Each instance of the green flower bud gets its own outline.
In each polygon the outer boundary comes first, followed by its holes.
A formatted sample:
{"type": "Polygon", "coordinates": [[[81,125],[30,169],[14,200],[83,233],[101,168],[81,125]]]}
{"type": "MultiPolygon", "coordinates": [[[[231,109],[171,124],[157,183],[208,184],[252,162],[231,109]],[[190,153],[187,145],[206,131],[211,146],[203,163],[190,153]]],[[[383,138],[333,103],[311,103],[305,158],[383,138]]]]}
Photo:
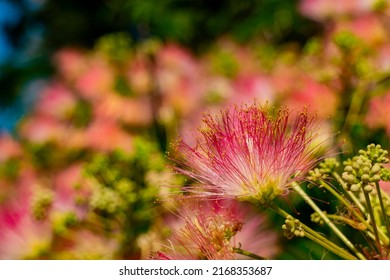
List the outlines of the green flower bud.
{"type": "Polygon", "coordinates": [[[361,180],[364,182],[368,182],[370,180],[370,176],[368,174],[364,174],[361,176],[361,180]]]}
{"type": "Polygon", "coordinates": [[[369,185],[365,185],[363,188],[363,190],[367,193],[368,193],[372,192],[373,188],[373,186],[372,186],[368,184],[369,185]]]}
{"type": "Polygon", "coordinates": [[[370,182],[379,182],[381,179],[380,175],[377,174],[375,175],[370,178],[370,182]]]}
{"type": "Polygon", "coordinates": [[[356,177],[353,175],[346,172],[345,172],[343,173],[342,174],[342,178],[348,183],[352,184],[357,182],[356,177]]]}
{"type": "Polygon", "coordinates": [[[338,159],[332,158],[326,158],[324,161],[319,164],[321,174],[322,173],[329,173],[327,174],[334,172],[338,168],[340,164],[337,160],[338,159]]]}
{"type": "Polygon", "coordinates": [[[369,174],[371,170],[370,166],[364,166],[361,170],[363,174],[369,174]]]}
{"type": "Polygon", "coordinates": [[[321,172],[320,169],[316,168],[313,170],[311,170],[307,173],[309,174],[307,178],[308,180],[312,182],[316,182],[321,179],[325,179],[326,177],[326,175],[321,172]]]}
{"type": "Polygon", "coordinates": [[[376,165],[375,163],[371,169],[371,172],[375,174],[380,172],[382,167],[378,164],[376,162],[376,165]]]}
{"type": "Polygon", "coordinates": [[[354,171],[353,167],[348,165],[349,166],[346,166],[344,170],[349,173],[352,173],[354,171]]]}
{"type": "Polygon", "coordinates": [[[353,184],[350,186],[350,190],[353,192],[356,192],[360,190],[361,184],[360,183],[358,184],[353,184]]]}

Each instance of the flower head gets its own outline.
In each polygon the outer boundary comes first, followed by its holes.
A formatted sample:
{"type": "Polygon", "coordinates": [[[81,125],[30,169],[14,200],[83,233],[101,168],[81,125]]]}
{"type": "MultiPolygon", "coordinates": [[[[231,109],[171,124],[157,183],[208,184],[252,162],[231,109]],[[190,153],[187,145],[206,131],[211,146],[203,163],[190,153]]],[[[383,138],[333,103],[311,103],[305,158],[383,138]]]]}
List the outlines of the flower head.
{"type": "Polygon", "coordinates": [[[314,118],[308,116],[306,111],[301,112],[292,117],[291,112],[286,109],[282,109],[275,113],[271,113],[266,107],[262,107],[255,103],[250,106],[244,106],[228,109],[219,117],[213,117],[208,114],[203,119],[204,127],[200,129],[200,134],[194,147],[188,145],[180,140],[177,149],[182,158],[175,161],[181,166],[176,167],[177,171],[195,180],[199,185],[189,187],[187,191],[194,193],[201,196],[217,195],[221,197],[232,198],[259,202],[265,204],[271,201],[276,197],[287,192],[290,182],[302,179],[306,171],[312,167],[315,162],[313,155],[313,149],[310,145],[315,135],[313,131],[314,118]]]}
{"type": "Polygon", "coordinates": [[[37,221],[30,212],[31,195],[24,190],[16,197],[0,207],[0,259],[29,259],[44,258],[49,253],[49,249],[52,239],[50,226],[47,222],[37,221]]]}
{"type": "Polygon", "coordinates": [[[211,260],[232,259],[242,258],[243,256],[237,254],[235,249],[241,248],[264,257],[273,257],[278,252],[279,248],[277,244],[277,234],[268,228],[268,224],[265,217],[260,214],[255,216],[253,209],[248,207],[251,205],[241,205],[236,201],[218,200],[205,202],[190,198],[179,201],[182,203],[178,209],[179,213],[177,219],[168,223],[173,229],[169,241],[169,245],[164,247],[163,249],[152,254],[152,258],[157,259],[207,259],[211,260]]]}
{"type": "Polygon", "coordinates": [[[242,218],[237,215],[236,211],[230,207],[221,207],[217,201],[209,202],[203,202],[195,199],[185,198],[181,198],[179,201],[177,219],[167,221],[172,229],[169,239],[169,245],[164,246],[161,251],[153,252],[151,258],[156,259],[206,259],[211,260],[234,259],[236,254],[233,249],[234,237],[242,228],[242,218]]]}
{"type": "Polygon", "coordinates": [[[215,208],[209,211],[211,209],[203,209],[203,207],[195,208],[187,207],[184,211],[182,217],[183,224],[173,232],[173,239],[172,244],[174,244],[176,253],[181,253],[188,256],[192,259],[207,259],[211,260],[224,259],[234,259],[235,253],[231,244],[231,240],[242,227],[242,222],[230,211],[219,211],[215,208]]]}

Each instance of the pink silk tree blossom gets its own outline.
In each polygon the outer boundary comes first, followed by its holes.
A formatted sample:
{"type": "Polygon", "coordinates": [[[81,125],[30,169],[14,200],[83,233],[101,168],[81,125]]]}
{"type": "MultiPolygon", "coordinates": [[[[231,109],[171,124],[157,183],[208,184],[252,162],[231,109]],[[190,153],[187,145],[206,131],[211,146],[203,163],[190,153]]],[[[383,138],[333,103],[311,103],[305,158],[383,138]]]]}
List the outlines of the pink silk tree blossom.
{"type": "Polygon", "coordinates": [[[177,145],[178,158],[175,159],[177,171],[193,179],[197,184],[188,187],[186,191],[204,197],[211,195],[228,198],[233,198],[266,204],[270,202],[276,197],[286,193],[291,182],[301,180],[307,171],[313,166],[316,161],[314,153],[318,146],[310,145],[316,135],[314,117],[309,116],[305,110],[294,115],[287,109],[282,109],[276,112],[272,112],[266,107],[262,107],[256,103],[250,106],[245,105],[228,109],[218,117],[214,117],[209,114],[205,115],[203,119],[204,126],[199,129],[200,133],[196,140],[196,145],[192,147],[180,140],[177,145]]]}
{"type": "Polygon", "coordinates": [[[190,196],[179,200],[180,205],[178,209],[177,219],[168,223],[172,228],[172,232],[169,238],[169,242],[159,251],[153,252],[151,258],[163,260],[174,259],[190,259],[227,260],[247,258],[245,256],[237,253],[236,248],[247,250],[262,257],[271,258],[275,256],[280,250],[278,244],[277,233],[270,228],[265,216],[255,212],[251,205],[247,204],[241,204],[234,200],[226,200],[200,201],[190,196]]]}

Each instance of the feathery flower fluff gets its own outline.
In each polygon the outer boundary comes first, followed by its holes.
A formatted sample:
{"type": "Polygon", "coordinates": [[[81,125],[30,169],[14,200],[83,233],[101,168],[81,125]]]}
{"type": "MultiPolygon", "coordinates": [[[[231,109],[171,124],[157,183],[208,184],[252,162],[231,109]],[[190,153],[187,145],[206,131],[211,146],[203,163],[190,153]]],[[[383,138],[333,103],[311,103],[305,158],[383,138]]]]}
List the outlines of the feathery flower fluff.
{"type": "Polygon", "coordinates": [[[199,128],[200,133],[196,140],[196,145],[192,147],[179,139],[176,148],[179,156],[174,160],[177,164],[176,171],[193,179],[197,184],[189,187],[185,190],[201,197],[207,197],[211,195],[228,198],[233,198],[266,204],[270,202],[276,197],[286,193],[291,182],[302,180],[305,174],[316,162],[314,155],[318,147],[310,145],[315,137],[315,116],[309,116],[305,109],[293,115],[286,107],[276,112],[272,112],[266,107],[255,103],[251,105],[243,105],[239,107],[229,108],[219,116],[214,117],[207,113],[203,119],[203,127],[199,128]]]}
{"type": "Polygon", "coordinates": [[[236,254],[234,248],[241,248],[264,257],[273,257],[278,253],[279,249],[276,232],[270,229],[265,216],[261,215],[254,215],[253,209],[249,207],[251,205],[242,205],[235,201],[226,200],[202,201],[194,199],[188,198],[179,200],[178,219],[174,220],[169,223],[172,228],[172,232],[169,238],[169,242],[159,251],[152,253],[151,258],[164,260],[173,259],[192,259],[225,260],[242,258],[243,256],[236,254]]]}

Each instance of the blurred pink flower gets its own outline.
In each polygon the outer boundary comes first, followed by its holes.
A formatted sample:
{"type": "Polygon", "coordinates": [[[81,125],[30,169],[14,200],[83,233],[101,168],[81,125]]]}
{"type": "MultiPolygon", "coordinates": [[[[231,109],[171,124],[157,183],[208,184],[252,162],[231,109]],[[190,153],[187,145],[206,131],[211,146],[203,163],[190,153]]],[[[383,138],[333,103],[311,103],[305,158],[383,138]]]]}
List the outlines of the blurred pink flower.
{"type": "Polygon", "coordinates": [[[51,117],[42,115],[31,115],[22,121],[19,131],[22,137],[32,142],[37,143],[44,143],[53,141],[58,143],[69,137],[69,126],[64,123],[57,120],[51,117]]]}
{"type": "Polygon", "coordinates": [[[115,254],[117,252],[119,245],[117,240],[113,238],[108,238],[102,235],[93,232],[86,229],[79,229],[72,232],[69,239],[63,242],[63,246],[56,253],[56,258],[70,260],[68,259],[81,260],[108,260],[118,258],[115,254]]]}
{"type": "Polygon", "coordinates": [[[128,78],[132,92],[136,95],[146,95],[150,94],[153,89],[153,82],[151,74],[151,66],[147,63],[146,59],[136,58],[131,61],[126,72],[126,77],[128,78]]]}
{"type": "Polygon", "coordinates": [[[49,244],[51,236],[50,235],[51,231],[50,227],[47,223],[36,221],[26,209],[20,210],[14,210],[8,209],[2,211],[0,219],[0,225],[2,229],[0,233],[0,259],[20,259],[39,258],[41,254],[45,254],[49,244]]]}
{"type": "Polygon", "coordinates": [[[54,82],[47,86],[42,92],[37,103],[35,110],[36,113],[39,114],[60,119],[66,119],[75,107],[77,103],[77,99],[70,90],[65,87],[62,83],[58,82],[54,82]]]}
{"type": "Polygon", "coordinates": [[[20,157],[22,154],[22,150],[18,142],[10,135],[6,133],[0,133],[0,164],[3,162],[7,161],[8,159],[20,157]]]}
{"type": "Polygon", "coordinates": [[[118,124],[112,121],[108,120],[95,120],[86,128],[85,135],[86,146],[98,151],[107,152],[112,151],[117,149],[121,149],[128,152],[131,152],[133,148],[132,143],[132,136],[124,131],[118,124]]]}
{"type": "Polygon", "coordinates": [[[307,170],[311,168],[315,162],[313,155],[313,148],[309,149],[310,144],[315,136],[314,118],[309,116],[305,111],[298,113],[290,120],[291,114],[286,108],[271,114],[266,107],[260,107],[257,103],[249,106],[236,107],[232,109],[228,109],[219,117],[213,117],[205,114],[203,121],[204,127],[200,128],[200,134],[197,138],[196,146],[192,147],[180,140],[177,146],[178,156],[174,160],[178,165],[175,170],[195,180],[199,185],[188,187],[187,191],[194,193],[202,197],[206,197],[210,195],[217,195],[221,197],[254,201],[265,204],[272,200],[277,196],[287,192],[289,184],[293,181],[301,180],[307,170]]]}
{"type": "Polygon", "coordinates": [[[81,205],[77,205],[77,200],[82,196],[86,198],[89,194],[90,190],[88,190],[87,184],[83,184],[85,180],[83,176],[83,163],[75,163],[58,172],[53,179],[53,190],[55,193],[54,200],[52,204],[52,211],[63,213],[71,213],[75,214],[78,219],[81,220],[85,217],[87,209],[81,205]]]}
{"type": "Polygon", "coordinates": [[[226,75],[226,69],[224,69],[225,63],[232,69],[228,70],[229,74],[233,79],[236,78],[236,74],[247,76],[255,75],[261,69],[261,65],[256,53],[254,51],[250,45],[246,44],[240,44],[228,38],[221,38],[210,51],[201,57],[201,62],[208,75],[226,75]],[[221,70],[224,73],[220,73],[221,70]]]}
{"type": "Polygon", "coordinates": [[[178,210],[178,219],[171,222],[172,233],[169,239],[169,244],[160,251],[153,254],[151,258],[160,259],[206,259],[210,260],[233,259],[243,258],[243,256],[236,254],[235,248],[240,248],[251,252],[260,256],[269,258],[275,256],[279,249],[277,242],[277,234],[268,228],[265,217],[260,214],[254,213],[252,209],[243,206],[234,201],[213,201],[201,202],[187,198],[182,201],[178,210]]]}
{"type": "Polygon", "coordinates": [[[385,72],[390,71],[390,42],[387,42],[387,43],[377,48],[377,55],[375,60],[377,65],[379,69],[379,71],[383,71],[385,72]]]}
{"type": "Polygon", "coordinates": [[[383,96],[378,96],[371,98],[365,120],[368,126],[372,128],[385,128],[388,135],[390,136],[390,115],[388,111],[390,107],[390,92],[389,92],[383,96]]]}
{"type": "Polygon", "coordinates": [[[294,65],[290,65],[283,63],[278,63],[275,67],[272,73],[271,79],[271,83],[275,89],[279,99],[282,99],[291,92],[291,87],[296,85],[297,81],[301,81],[301,71],[294,65]]]}
{"type": "Polygon", "coordinates": [[[352,19],[337,22],[333,32],[341,32],[346,31],[350,32],[359,38],[364,41],[364,43],[370,46],[376,46],[388,40],[388,36],[387,31],[384,26],[379,17],[375,14],[365,14],[352,19]]]}
{"type": "Polygon", "coordinates": [[[316,20],[322,21],[331,18],[336,18],[345,16],[350,15],[358,15],[370,11],[374,8],[375,1],[369,0],[349,0],[345,1],[333,0],[301,0],[299,5],[299,9],[303,15],[307,16],[316,20]]]}
{"type": "Polygon", "coordinates": [[[18,195],[9,199],[8,202],[0,206],[0,259],[17,259],[40,258],[46,254],[51,240],[51,229],[48,223],[35,220],[31,212],[31,198],[33,186],[35,183],[35,177],[29,173],[28,176],[23,176],[22,180],[18,182],[18,195]]]}
{"type": "Polygon", "coordinates": [[[214,105],[222,103],[227,100],[234,95],[233,81],[226,77],[218,75],[218,76],[211,75],[206,78],[202,79],[202,90],[205,94],[206,101],[214,105]]]}
{"type": "Polygon", "coordinates": [[[96,119],[105,119],[115,121],[119,123],[124,123],[131,126],[147,126],[151,124],[153,116],[152,115],[150,100],[144,97],[135,98],[125,97],[113,93],[102,96],[102,97],[99,101],[94,104],[94,114],[96,119]]]}
{"type": "Polygon", "coordinates": [[[156,70],[158,90],[161,94],[162,100],[162,111],[167,111],[168,110],[180,115],[187,115],[197,107],[202,97],[200,78],[200,72],[199,65],[189,52],[173,44],[170,44],[161,49],[156,58],[156,70]]]}
{"type": "Polygon", "coordinates": [[[229,101],[230,104],[237,104],[249,102],[255,98],[261,102],[266,102],[273,103],[276,96],[272,83],[270,78],[264,75],[258,74],[244,75],[238,76],[234,82],[234,95],[232,95],[229,101]]]}
{"type": "MultiPolygon", "coordinates": [[[[266,258],[273,258],[281,251],[278,242],[278,234],[270,226],[265,215],[256,210],[256,208],[249,204],[244,203],[240,203],[234,200],[213,200],[207,202],[208,208],[203,208],[204,211],[211,211],[219,214],[230,213],[232,217],[242,222],[242,227],[231,240],[231,245],[235,247],[239,247],[242,249],[266,258]]],[[[235,258],[241,259],[247,257],[242,255],[236,254],[235,258]]]]}
{"type": "Polygon", "coordinates": [[[81,129],[77,128],[66,122],[58,120],[54,118],[43,115],[31,115],[27,118],[23,120],[19,128],[19,132],[23,139],[36,144],[43,144],[52,143],[67,150],[72,149],[82,149],[86,147],[85,132],[81,129]]]}
{"type": "Polygon", "coordinates": [[[114,86],[115,79],[115,75],[114,70],[107,61],[100,57],[96,56],[97,57],[90,57],[88,63],[87,67],[85,71],[79,75],[77,80],[75,83],[75,87],[79,94],[85,98],[90,100],[94,100],[99,98],[99,97],[107,92],[110,92],[114,86]]]}
{"type": "Polygon", "coordinates": [[[178,74],[183,73],[184,75],[188,75],[196,72],[198,67],[195,59],[189,51],[173,43],[171,43],[166,45],[162,48],[160,50],[157,54],[157,59],[156,57],[158,67],[161,67],[178,74]]]}
{"type": "Polygon", "coordinates": [[[308,110],[317,114],[319,118],[325,118],[334,116],[337,108],[338,103],[338,99],[335,93],[326,85],[322,84],[307,76],[302,76],[299,81],[296,81],[291,87],[291,91],[289,95],[283,99],[283,105],[285,105],[292,109],[299,109],[306,106],[308,110]]]}
{"type": "Polygon", "coordinates": [[[70,82],[74,82],[76,78],[80,76],[87,68],[87,56],[80,50],[73,48],[64,48],[57,52],[54,57],[54,62],[59,72],[66,80],[70,82]]]}

